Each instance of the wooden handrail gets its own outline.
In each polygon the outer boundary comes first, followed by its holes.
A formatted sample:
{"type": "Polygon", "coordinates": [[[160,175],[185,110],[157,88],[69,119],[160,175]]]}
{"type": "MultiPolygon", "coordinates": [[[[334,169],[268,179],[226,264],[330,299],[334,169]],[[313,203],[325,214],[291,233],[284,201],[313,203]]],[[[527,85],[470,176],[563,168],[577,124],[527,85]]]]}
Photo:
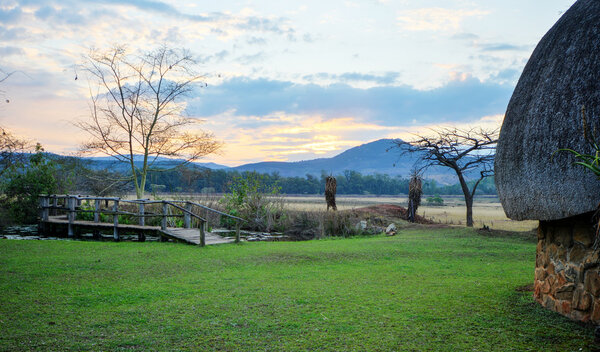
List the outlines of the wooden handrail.
{"type": "Polygon", "coordinates": [[[99,197],[75,195],[41,195],[40,207],[42,220],[47,222],[50,209],[57,210],[66,210],[69,224],[68,229],[68,237],[74,236],[74,228],[75,214],[78,212],[89,212],[94,213],[94,222],[99,222],[99,214],[112,215],[114,226],[114,236],[115,240],[119,240],[118,228],[119,222],[118,215],[127,215],[140,218],[140,224],[143,226],[145,217],[162,217],[161,226],[162,231],[167,229],[167,217],[184,217],[184,225],[187,229],[191,226],[190,220],[192,217],[198,219],[200,223],[200,245],[204,245],[205,224],[207,220],[191,211],[191,206],[196,206],[207,210],[236,220],[236,242],[240,241],[240,222],[246,220],[211,208],[195,202],[185,201],[170,201],[166,200],[154,201],[144,199],[130,200],[126,200],[116,197],[99,197]],[[146,204],[162,204],[163,208],[161,214],[146,214],[143,209],[146,204]],[[131,203],[140,205],[140,210],[136,213],[118,210],[119,203],[131,203]],[[94,210],[82,209],[79,206],[82,200],[94,200],[94,210]],[[101,209],[99,203],[101,200],[107,201],[106,205],[108,208],[108,200],[113,202],[112,209],[101,209]],[[182,214],[168,214],[168,205],[184,213],[182,214]],[[57,199],[65,199],[62,206],[58,206],[57,199]],[[185,203],[185,207],[175,204],[177,203],[185,203]],[[50,199],[54,200],[50,206],[50,199]]]}

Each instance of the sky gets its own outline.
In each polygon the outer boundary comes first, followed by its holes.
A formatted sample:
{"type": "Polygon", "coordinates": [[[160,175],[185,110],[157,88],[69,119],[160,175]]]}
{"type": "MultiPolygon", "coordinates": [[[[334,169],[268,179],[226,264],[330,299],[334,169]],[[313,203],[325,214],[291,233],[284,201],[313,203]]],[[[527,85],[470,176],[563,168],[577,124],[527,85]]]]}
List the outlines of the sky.
{"type": "Polygon", "coordinates": [[[174,48],[187,48],[194,54],[208,86],[198,90],[185,101],[185,115],[202,120],[201,128],[212,132],[224,145],[219,154],[207,156],[202,160],[231,166],[260,161],[294,161],[333,156],[351,147],[382,138],[410,138],[416,133],[425,133],[439,126],[500,128],[507,104],[521,72],[539,40],[575,1],[571,0],[386,0],[270,1],[66,0],[0,0],[0,70],[16,73],[0,84],[0,124],[16,134],[41,143],[49,151],[72,156],[87,137],[73,123],[90,115],[89,83],[81,70],[82,58],[93,48],[103,49],[124,44],[132,51],[148,51],[164,44],[174,48]]]}

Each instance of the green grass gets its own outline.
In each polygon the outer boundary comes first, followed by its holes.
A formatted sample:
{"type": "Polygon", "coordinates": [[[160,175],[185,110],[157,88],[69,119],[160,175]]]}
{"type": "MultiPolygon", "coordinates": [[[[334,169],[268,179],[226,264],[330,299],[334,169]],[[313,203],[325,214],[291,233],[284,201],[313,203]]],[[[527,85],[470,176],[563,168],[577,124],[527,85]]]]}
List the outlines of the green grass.
{"type": "Polygon", "coordinates": [[[592,349],[593,330],[543,309],[533,302],[531,292],[516,292],[516,288],[533,282],[535,243],[517,238],[483,237],[468,229],[422,229],[403,230],[398,236],[326,240],[289,243],[245,243],[198,248],[186,245],[166,243],[110,243],[67,241],[0,241],[0,350],[72,350],[317,351],[586,351],[592,349]]]}

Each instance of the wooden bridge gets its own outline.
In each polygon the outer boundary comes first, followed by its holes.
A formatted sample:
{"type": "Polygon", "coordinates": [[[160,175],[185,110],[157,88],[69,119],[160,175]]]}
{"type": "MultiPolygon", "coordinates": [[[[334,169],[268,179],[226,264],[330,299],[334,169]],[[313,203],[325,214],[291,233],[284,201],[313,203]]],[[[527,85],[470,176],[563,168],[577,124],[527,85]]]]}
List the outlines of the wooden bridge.
{"type": "Polygon", "coordinates": [[[83,231],[87,230],[92,232],[95,238],[100,238],[100,231],[112,231],[113,239],[119,241],[122,233],[135,233],[140,241],[145,241],[147,235],[153,235],[158,237],[162,240],[173,240],[203,246],[209,244],[240,242],[240,224],[245,220],[191,201],[143,200],[128,200],[112,197],[97,197],[73,195],[45,195],[40,197],[40,217],[39,230],[40,234],[62,234],[72,238],[76,237],[83,231]],[[235,238],[225,238],[214,233],[207,231],[207,219],[199,214],[201,213],[227,217],[231,223],[235,225],[235,238]],[[132,224],[131,220],[136,218],[138,223],[132,224]],[[154,219],[161,219],[159,224],[154,219]],[[130,220],[125,223],[125,217],[130,220]]]}

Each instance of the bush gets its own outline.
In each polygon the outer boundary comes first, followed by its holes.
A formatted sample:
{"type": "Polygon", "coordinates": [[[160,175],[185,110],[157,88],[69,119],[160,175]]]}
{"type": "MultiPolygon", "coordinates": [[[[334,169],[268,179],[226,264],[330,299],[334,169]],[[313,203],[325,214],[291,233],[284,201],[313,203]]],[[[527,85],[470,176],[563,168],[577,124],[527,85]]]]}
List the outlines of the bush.
{"type": "Polygon", "coordinates": [[[1,185],[3,193],[2,206],[6,211],[11,222],[23,224],[29,224],[37,222],[39,201],[38,196],[42,194],[49,194],[57,192],[58,187],[56,177],[56,164],[46,156],[42,147],[38,144],[36,147],[36,152],[25,161],[21,163],[14,165],[6,172],[5,177],[1,185]]]}
{"type": "MultiPolygon", "coordinates": [[[[282,230],[287,216],[284,210],[284,199],[280,195],[280,189],[277,185],[267,186],[264,181],[265,176],[254,172],[244,174],[240,177],[235,177],[233,181],[229,186],[229,193],[225,194],[222,201],[226,212],[230,214],[247,220],[248,222],[243,224],[249,229],[269,232],[275,230],[282,230]]],[[[223,226],[232,227],[235,225],[235,220],[223,216],[221,220],[223,226]]]]}
{"type": "Polygon", "coordinates": [[[363,229],[358,225],[362,219],[356,213],[349,211],[340,211],[332,212],[324,211],[322,212],[301,212],[294,214],[293,218],[288,222],[290,223],[284,234],[295,240],[307,240],[324,237],[348,237],[364,235],[371,235],[382,232],[374,227],[363,229]]]}
{"type": "Polygon", "coordinates": [[[432,197],[429,197],[426,199],[428,207],[429,206],[443,206],[444,204],[444,202],[440,195],[436,195],[432,197]]]}

